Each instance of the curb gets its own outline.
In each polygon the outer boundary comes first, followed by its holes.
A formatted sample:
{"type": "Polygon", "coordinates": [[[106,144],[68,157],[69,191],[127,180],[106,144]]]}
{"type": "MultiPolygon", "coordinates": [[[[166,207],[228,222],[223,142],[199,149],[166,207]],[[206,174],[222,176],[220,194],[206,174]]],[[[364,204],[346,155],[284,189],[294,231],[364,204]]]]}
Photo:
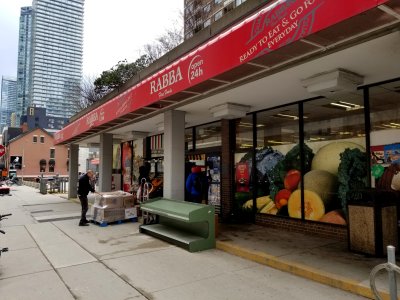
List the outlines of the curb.
{"type": "MultiPolygon", "coordinates": [[[[249,260],[289,273],[311,280],[350,292],[370,299],[376,299],[372,291],[369,287],[362,285],[358,282],[352,279],[326,272],[301,264],[282,259],[262,252],[246,249],[228,242],[216,241],[216,248],[223,251],[243,258],[249,260]]],[[[390,294],[380,290],[380,296],[386,300],[390,300],[390,294]]]]}

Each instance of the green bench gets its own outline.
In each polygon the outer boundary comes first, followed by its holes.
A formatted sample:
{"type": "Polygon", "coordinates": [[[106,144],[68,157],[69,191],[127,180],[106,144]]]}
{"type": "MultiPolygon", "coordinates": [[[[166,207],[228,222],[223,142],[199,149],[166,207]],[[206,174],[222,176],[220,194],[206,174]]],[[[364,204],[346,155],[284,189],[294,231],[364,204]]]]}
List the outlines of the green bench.
{"type": "Polygon", "coordinates": [[[157,216],[157,222],[152,224],[144,224],[139,227],[141,233],[145,233],[164,240],[188,250],[192,252],[215,248],[215,211],[213,206],[188,202],[174,200],[162,198],[155,198],[140,204],[140,210],[157,216]]]}

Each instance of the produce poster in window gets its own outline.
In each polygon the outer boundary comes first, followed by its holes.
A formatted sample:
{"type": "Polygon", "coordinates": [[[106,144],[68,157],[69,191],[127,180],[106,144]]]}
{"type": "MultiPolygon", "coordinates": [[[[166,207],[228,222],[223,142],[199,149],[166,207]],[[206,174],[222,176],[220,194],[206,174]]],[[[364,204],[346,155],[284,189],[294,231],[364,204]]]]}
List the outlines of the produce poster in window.
{"type": "Polygon", "coordinates": [[[132,182],[132,143],[130,142],[124,142],[122,148],[122,166],[123,186],[123,191],[127,192],[131,192],[132,182]]]}
{"type": "Polygon", "coordinates": [[[371,153],[371,161],[372,165],[379,164],[383,164],[385,163],[385,159],[384,146],[382,145],[378,146],[372,146],[370,147],[371,153]]]}
{"type": "MultiPolygon", "coordinates": [[[[366,153],[362,146],[354,143],[335,141],[324,145],[315,152],[305,144],[303,153],[304,167],[304,174],[301,174],[301,164],[300,145],[295,145],[285,154],[270,147],[266,147],[256,152],[257,208],[258,213],[301,219],[303,215],[306,220],[346,225],[346,220],[338,192],[338,169],[341,162],[341,154],[348,148],[358,148],[366,153]],[[304,190],[302,194],[300,182],[303,178],[304,190]],[[304,213],[301,212],[304,206],[304,213]]],[[[251,210],[254,200],[250,199],[242,205],[243,209],[251,210]]]]}
{"type": "Polygon", "coordinates": [[[400,144],[392,144],[388,145],[385,145],[384,148],[384,154],[386,163],[391,164],[396,164],[394,163],[400,164],[400,144]]]}

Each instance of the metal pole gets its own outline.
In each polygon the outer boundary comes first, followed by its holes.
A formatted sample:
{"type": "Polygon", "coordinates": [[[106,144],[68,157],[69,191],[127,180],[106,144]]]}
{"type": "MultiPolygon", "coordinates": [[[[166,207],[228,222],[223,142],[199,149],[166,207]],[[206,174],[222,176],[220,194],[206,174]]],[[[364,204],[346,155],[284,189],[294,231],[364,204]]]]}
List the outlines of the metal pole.
{"type": "MultiPolygon", "coordinates": [[[[397,300],[397,292],[396,275],[394,270],[389,270],[388,273],[389,279],[389,283],[390,299],[393,300],[397,300]]],[[[396,265],[395,251],[395,247],[393,246],[387,246],[388,262],[388,263],[396,265]]]]}

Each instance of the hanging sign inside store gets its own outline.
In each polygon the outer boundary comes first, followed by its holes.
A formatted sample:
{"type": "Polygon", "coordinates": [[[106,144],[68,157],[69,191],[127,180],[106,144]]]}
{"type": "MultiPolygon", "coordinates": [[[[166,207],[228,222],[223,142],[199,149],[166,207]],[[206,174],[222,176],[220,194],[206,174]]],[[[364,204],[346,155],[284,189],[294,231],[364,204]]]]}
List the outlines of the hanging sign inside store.
{"type": "Polygon", "coordinates": [[[163,99],[220,74],[271,52],[321,30],[387,2],[388,0],[287,0],[270,3],[246,19],[223,32],[161,70],[77,120],[71,123],[55,134],[55,142],[60,143],[89,130],[163,99]]]}

